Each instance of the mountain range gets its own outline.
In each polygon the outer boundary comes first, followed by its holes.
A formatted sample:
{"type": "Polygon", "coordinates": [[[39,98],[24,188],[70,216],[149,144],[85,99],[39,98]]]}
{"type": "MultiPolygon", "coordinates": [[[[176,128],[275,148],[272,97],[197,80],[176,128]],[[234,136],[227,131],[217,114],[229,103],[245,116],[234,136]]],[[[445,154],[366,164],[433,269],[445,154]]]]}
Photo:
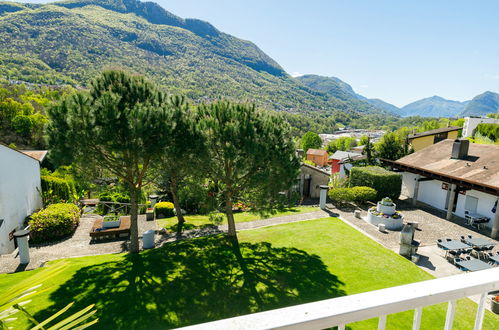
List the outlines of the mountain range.
{"type": "Polygon", "coordinates": [[[472,100],[463,102],[448,100],[438,96],[434,96],[413,102],[401,108],[379,99],[370,99],[356,93],[351,86],[340,79],[336,77],[328,77],[316,75],[304,75],[295,78],[305,85],[311,88],[331,95],[337,98],[342,99],[350,97],[354,97],[358,99],[369,103],[375,107],[396,115],[403,117],[413,116],[430,117],[452,117],[479,116],[499,112],[499,94],[488,91],[479,95],[475,96],[472,100]]]}
{"type": "Polygon", "coordinates": [[[357,116],[364,114],[388,115],[385,111],[355,97],[344,95],[341,98],[306,86],[286,73],[281,66],[250,41],[243,40],[222,32],[208,22],[195,19],[183,19],[167,11],[153,2],[142,2],[135,0],[70,0],[46,4],[26,4],[11,2],[0,2],[0,77],[34,83],[57,84],[69,84],[83,87],[104,68],[125,68],[148,76],[171,93],[185,95],[195,102],[222,98],[254,102],[267,109],[324,116],[340,115],[357,116]]]}

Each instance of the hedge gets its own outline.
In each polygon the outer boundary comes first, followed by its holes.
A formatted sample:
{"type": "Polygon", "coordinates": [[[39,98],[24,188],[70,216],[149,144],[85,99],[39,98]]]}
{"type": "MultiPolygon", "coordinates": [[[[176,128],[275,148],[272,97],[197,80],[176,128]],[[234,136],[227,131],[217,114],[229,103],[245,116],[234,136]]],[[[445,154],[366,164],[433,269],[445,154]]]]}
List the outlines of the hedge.
{"type": "Polygon", "coordinates": [[[330,199],[334,202],[342,204],[342,203],[353,202],[361,202],[359,203],[370,201],[375,201],[377,194],[376,190],[372,188],[368,187],[356,186],[358,187],[346,188],[334,188],[328,191],[328,195],[330,199]]]}
{"type": "Polygon", "coordinates": [[[352,190],[351,188],[336,188],[329,190],[328,195],[331,200],[336,203],[340,203],[340,204],[354,201],[352,190]]]}
{"type": "Polygon", "coordinates": [[[377,166],[369,166],[365,167],[353,167],[350,172],[350,187],[361,186],[371,187],[377,191],[376,200],[378,201],[385,197],[389,197],[393,200],[398,199],[401,193],[402,179],[401,175],[377,166]]]}
{"type": "Polygon", "coordinates": [[[73,181],[58,177],[52,176],[41,176],[41,180],[42,196],[44,204],[45,205],[54,203],[69,202],[74,200],[76,195],[76,189],[73,181]]]}
{"type": "Polygon", "coordinates": [[[377,194],[376,190],[370,187],[361,186],[358,186],[350,188],[353,201],[358,202],[376,201],[377,194]]]}
{"type": "Polygon", "coordinates": [[[489,138],[494,141],[498,141],[499,139],[499,124],[495,124],[489,123],[490,124],[485,123],[481,123],[477,125],[475,132],[479,133],[483,136],[485,136],[489,138]]]}
{"type": "Polygon", "coordinates": [[[30,226],[30,235],[33,242],[47,242],[67,236],[74,232],[79,223],[80,215],[80,210],[75,204],[57,203],[59,204],[52,204],[42,210],[31,215],[30,219],[28,223],[30,226]]]}
{"type": "Polygon", "coordinates": [[[160,202],[154,205],[156,206],[154,207],[156,216],[158,219],[159,215],[163,215],[165,217],[173,217],[174,215],[174,204],[170,202],[160,202]]]}

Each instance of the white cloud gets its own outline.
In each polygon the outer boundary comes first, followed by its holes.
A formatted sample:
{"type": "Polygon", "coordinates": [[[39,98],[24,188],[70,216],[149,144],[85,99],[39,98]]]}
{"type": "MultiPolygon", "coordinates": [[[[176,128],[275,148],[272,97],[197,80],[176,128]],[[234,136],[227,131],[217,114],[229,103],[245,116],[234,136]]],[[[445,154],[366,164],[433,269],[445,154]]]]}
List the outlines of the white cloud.
{"type": "Polygon", "coordinates": [[[366,84],[363,84],[358,87],[363,88],[367,88],[370,86],[366,84]]]}

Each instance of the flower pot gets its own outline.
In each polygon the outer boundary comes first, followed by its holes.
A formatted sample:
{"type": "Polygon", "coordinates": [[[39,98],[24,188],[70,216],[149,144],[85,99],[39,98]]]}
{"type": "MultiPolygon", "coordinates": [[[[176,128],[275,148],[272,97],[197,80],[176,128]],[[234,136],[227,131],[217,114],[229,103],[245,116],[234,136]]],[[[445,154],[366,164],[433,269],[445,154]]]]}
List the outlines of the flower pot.
{"type": "Polygon", "coordinates": [[[394,214],[396,210],[396,205],[397,204],[393,203],[390,205],[385,205],[380,202],[378,202],[376,208],[378,212],[389,215],[394,214]]]}
{"type": "Polygon", "coordinates": [[[497,301],[496,300],[495,296],[491,302],[491,308],[492,312],[499,315],[499,302],[497,301]]]}
{"type": "Polygon", "coordinates": [[[103,229],[108,228],[116,228],[120,226],[121,221],[119,218],[116,220],[106,220],[107,217],[107,219],[116,218],[113,216],[104,216],[102,224],[102,227],[103,229]]]}

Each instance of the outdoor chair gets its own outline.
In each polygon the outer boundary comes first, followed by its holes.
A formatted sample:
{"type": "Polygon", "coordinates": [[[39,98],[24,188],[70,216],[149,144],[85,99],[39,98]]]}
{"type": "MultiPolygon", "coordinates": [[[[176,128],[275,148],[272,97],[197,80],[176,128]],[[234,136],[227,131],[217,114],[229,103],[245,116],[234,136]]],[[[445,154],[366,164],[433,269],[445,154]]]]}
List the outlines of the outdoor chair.
{"type": "Polygon", "coordinates": [[[465,237],[463,236],[461,236],[461,242],[465,243],[463,242],[465,242],[465,237]]]}
{"type": "Polygon", "coordinates": [[[472,239],[472,236],[470,235],[467,236],[469,237],[467,238],[472,239]]]}
{"type": "Polygon", "coordinates": [[[453,240],[449,238],[446,238],[447,243],[448,242],[453,240]]]}
{"type": "Polygon", "coordinates": [[[454,258],[453,260],[453,264],[457,266],[456,267],[460,268],[460,269],[462,268],[458,265],[456,264],[459,262],[463,261],[462,259],[457,257],[458,258],[454,258]]]}

